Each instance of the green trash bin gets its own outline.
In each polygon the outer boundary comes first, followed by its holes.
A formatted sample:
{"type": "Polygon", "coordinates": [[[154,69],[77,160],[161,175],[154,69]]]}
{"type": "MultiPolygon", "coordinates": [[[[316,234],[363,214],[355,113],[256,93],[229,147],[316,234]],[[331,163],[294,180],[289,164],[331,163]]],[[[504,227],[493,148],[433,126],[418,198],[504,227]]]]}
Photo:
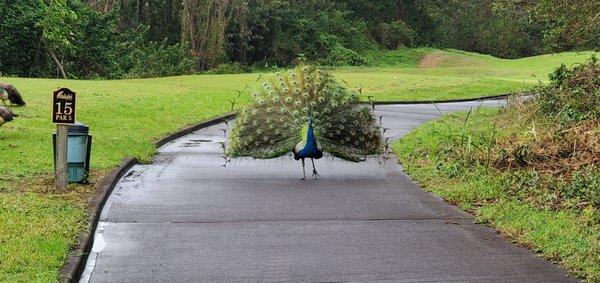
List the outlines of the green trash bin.
{"type": "MultiPolygon", "coordinates": [[[[91,151],[92,137],[89,133],[89,127],[77,121],[76,124],[68,126],[67,158],[68,167],[67,171],[69,183],[87,183],[89,174],[90,154],[91,151]]],[[[56,134],[53,133],[54,163],[56,169],[56,134]]]]}

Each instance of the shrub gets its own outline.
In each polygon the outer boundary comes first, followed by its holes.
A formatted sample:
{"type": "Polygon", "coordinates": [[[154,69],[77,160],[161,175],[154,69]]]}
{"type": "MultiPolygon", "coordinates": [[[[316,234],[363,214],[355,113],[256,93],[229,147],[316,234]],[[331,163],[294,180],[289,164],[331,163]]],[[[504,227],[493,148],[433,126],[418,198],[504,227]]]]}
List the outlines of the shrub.
{"type": "Polygon", "coordinates": [[[552,117],[563,124],[569,124],[580,121],[600,118],[600,65],[596,57],[592,57],[587,63],[572,68],[568,68],[563,64],[550,75],[551,83],[549,86],[539,88],[537,92],[538,96],[537,100],[541,114],[552,117]]]}
{"type": "Polygon", "coordinates": [[[393,50],[401,47],[412,46],[416,40],[417,34],[409,25],[402,21],[395,21],[390,23],[382,23],[378,25],[376,37],[383,48],[389,49],[393,50]]]}
{"type": "Polygon", "coordinates": [[[140,26],[137,30],[130,30],[118,44],[119,46],[118,50],[129,50],[129,52],[120,57],[116,61],[115,71],[112,73],[113,77],[141,78],[179,75],[192,73],[195,61],[187,48],[185,48],[186,44],[177,44],[169,45],[166,40],[159,42],[151,41],[147,41],[148,33],[148,27],[144,26],[140,26]]]}
{"type": "Polygon", "coordinates": [[[138,49],[133,50],[130,54],[132,65],[124,77],[135,78],[160,77],[187,74],[191,73],[194,65],[194,61],[187,50],[178,44],[172,45],[168,45],[164,42],[150,42],[138,49]]]}
{"type": "Polygon", "coordinates": [[[238,62],[235,62],[231,63],[226,63],[218,65],[217,68],[208,71],[208,73],[215,74],[237,74],[246,73],[251,71],[248,67],[244,66],[243,66],[238,62]]]}
{"type": "Polygon", "coordinates": [[[562,192],[564,197],[577,200],[582,203],[588,203],[594,207],[600,208],[600,168],[594,166],[590,166],[581,169],[575,172],[571,182],[566,186],[562,192]]]}
{"type": "Polygon", "coordinates": [[[358,66],[367,64],[365,58],[355,51],[347,48],[341,45],[342,44],[338,44],[333,46],[330,51],[327,57],[322,61],[326,65],[339,67],[337,66],[358,66]]]}

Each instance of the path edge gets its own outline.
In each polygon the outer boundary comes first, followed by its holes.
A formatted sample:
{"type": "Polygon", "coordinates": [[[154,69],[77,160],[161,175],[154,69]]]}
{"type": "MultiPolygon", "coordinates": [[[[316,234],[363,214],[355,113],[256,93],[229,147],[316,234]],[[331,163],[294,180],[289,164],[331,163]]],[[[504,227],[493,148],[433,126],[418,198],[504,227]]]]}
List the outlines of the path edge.
{"type": "MultiPolygon", "coordinates": [[[[59,282],[65,283],[78,282],[86,266],[87,260],[93,245],[94,237],[102,210],[108,198],[119,181],[128,170],[133,166],[139,163],[137,159],[133,157],[126,157],[122,162],[120,166],[114,169],[107,175],[103,177],[101,182],[96,186],[86,208],[86,213],[88,216],[88,228],[79,235],[77,244],[69,253],[67,259],[61,269],[59,282]]],[[[157,149],[170,142],[200,129],[215,125],[234,118],[237,116],[237,112],[230,112],[225,114],[194,125],[188,126],[167,135],[153,142],[157,149]]]]}
{"type": "Polygon", "coordinates": [[[221,123],[234,118],[237,116],[237,112],[232,112],[227,113],[222,115],[200,123],[193,125],[185,127],[175,132],[169,134],[155,141],[154,144],[157,148],[161,147],[166,144],[181,137],[191,133],[198,130],[221,123]]]}
{"type": "MultiPolygon", "coordinates": [[[[498,95],[485,96],[472,98],[449,99],[443,100],[424,100],[418,101],[420,100],[408,101],[373,101],[373,105],[391,105],[396,104],[400,105],[405,104],[421,104],[444,103],[465,102],[489,100],[507,99],[511,94],[502,94],[498,95]]],[[[371,102],[365,101],[360,102],[368,104],[371,102]]]]}
{"type": "Polygon", "coordinates": [[[101,181],[95,188],[86,208],[86,213],[88,216],[88,229],[81,233],[79,236],[77,245],[71,251],[60,273],[60,278],[59,282],[67,283],[74,282],[78,282],[85,268],[89,254],[93,245],[94,237],[102,209],[107,199],[120,179],[131,167],[138,163],[137,159],[130,157],[126,157],[118,168],[114,169],[107,175],[101,181]]]}

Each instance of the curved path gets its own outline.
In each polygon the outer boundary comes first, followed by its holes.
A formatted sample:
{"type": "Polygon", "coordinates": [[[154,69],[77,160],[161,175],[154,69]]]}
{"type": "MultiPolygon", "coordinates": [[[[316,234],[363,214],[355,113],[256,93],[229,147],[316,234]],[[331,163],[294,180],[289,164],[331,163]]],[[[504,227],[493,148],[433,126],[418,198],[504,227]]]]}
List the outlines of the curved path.
{"type": "MultiPolygon", "coordinates": [[[[382,164],[375,159],[362,163],[352,163],[330,158],[320,159],[315,163],[322,177],[318,180],[300,181],[301,165],[290,157],[263,161],[247,159],[235,160],[225,168],[219,143],[223,139],[222,124],[197,131],[160,148],[153,164],[134,166],[120,181],[104,207],[91,253],[82,280],[96,282],[111,282],[270,281],[367,281],[380,280],[403,281],[528,281],[551,282],[573,281],[559,267],[538,258],[532,252],[509,244],[491,228],[474,224],[472,216],[419,189],[403,172],[393,158],[382,164]]],[[[421,123],[440,116],[434,105],[390,105],[377,107],[377,115],[384,115],[383,124],[390,129],[387,135],[396,139],[421,123]]],[[[437,105],[443,111],[461,110],[479,106],[479,101],[437,105]]],[[[503,104],[503,101],[485,101],[488,106],[503,104]]]]}

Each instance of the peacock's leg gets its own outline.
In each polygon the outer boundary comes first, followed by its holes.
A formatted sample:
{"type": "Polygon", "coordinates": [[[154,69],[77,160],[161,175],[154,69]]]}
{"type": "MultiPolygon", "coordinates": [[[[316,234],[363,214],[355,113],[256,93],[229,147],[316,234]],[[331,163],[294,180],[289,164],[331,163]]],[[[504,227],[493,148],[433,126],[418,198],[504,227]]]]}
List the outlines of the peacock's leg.
{"type": "Polygon", "coordinates": [[[300,179],[302,180],[306,180],[307,178],[306,179],[305,166],[305,162],[304,158],[300,159],[302,160],[303,176],[304,177],[300,179]]]}
{"type": "Polygon", "coordinates": [[[318,177],[320,176],[316,170],[314,162],[314,160],[315,159],[311,158],[313,169],[313,177],[318,177]]]}

